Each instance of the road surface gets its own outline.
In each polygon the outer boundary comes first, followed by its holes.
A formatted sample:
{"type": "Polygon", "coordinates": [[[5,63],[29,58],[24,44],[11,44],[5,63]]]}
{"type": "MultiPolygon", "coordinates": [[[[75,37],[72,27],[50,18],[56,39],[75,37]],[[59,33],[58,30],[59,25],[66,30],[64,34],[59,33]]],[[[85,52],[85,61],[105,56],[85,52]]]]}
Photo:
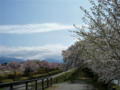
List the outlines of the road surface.
{"type": "Polygon", "coordinates": [[[59,86],[59,88],[55,90],[98,90],[96,89],[92,86],[93,85],[88,84],[84,81],[79,81],[77,82],[69,82],[56,84],[52,85],[54,86],[59,86]]]}

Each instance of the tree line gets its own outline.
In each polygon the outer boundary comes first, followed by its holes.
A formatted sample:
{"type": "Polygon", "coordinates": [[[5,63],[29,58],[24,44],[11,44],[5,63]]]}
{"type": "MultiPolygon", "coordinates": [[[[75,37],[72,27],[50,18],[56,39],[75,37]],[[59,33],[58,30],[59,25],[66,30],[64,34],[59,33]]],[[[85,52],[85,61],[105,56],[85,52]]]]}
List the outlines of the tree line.
{"type": "Polygon", "coordinates": [[[10,62],[6,64],[8,65],[1,65],[0,63],[0,73],[4,73],[6,76],[7,77],[9,73],[6,72],[14,72],[14,76],[16,76],[16,72],[19,71],[24,72],[22,73],[36,72],[40,70],[44,69],[45,71],[50,70],[60,69],[62,67],[60,63],[56,63],[52,62],[50,63],[45,60],[42,61],[38,60],[28,60],[23,63],[19,62],[19,63],[14,61],[10,61],[10,62]]]}
{"type": "Polygon", "coordinates": [[[63,60],[66,65],[67,70],[68,68],[84,66],[89,68],[90,69],[94,72],[98,74],[98,79],[97,77],[98,82],[102,81],[103,82],[107,84],[108,84],[112,81],[118,79],[119,81],[120,77],[120,0],[98,0],[98,3],[96,3],[92,0],[89,0],[92,5],[90,14],[86,9],[85,9],[82,7],[79,8],[85,13],[85,17],[82,18],[83,22],[87,25],[83,25],[82,27],[79,27],[74,24],[74,26],[77,30],[71,32],[75,33],[74,37],[75,37],[80,41],[78,41],[69,47],[68,48],[68,49],[62,51],[63,60]]]}

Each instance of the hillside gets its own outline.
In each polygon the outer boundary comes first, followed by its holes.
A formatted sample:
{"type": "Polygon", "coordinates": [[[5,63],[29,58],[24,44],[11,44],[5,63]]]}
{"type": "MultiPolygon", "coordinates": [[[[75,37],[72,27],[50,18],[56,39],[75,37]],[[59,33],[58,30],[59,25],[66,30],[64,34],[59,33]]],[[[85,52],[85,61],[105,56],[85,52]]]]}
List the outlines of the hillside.
{"type": "Polygon", "coordinates": [[[21,62],[25,62],[25,60],[15,58],[7,57],[0,57],[0,62],[1,64],[10,62],[11,61],[21,62]]]}

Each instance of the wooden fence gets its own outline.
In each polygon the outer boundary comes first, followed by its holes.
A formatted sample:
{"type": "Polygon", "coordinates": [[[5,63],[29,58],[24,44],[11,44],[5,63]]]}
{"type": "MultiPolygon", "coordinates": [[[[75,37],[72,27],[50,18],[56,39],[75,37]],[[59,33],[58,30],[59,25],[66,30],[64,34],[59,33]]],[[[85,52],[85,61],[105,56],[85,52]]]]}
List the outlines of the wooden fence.
{"type": "MultiPolygon", "coordinates": [[[[0,84],[0,87],[6,87],[4,86],[8,87],[4,89],[7,90],[16,90],[22,88],[24,89],[22,90],[43,90],[48,87],[51,86],[52,86],[52,77],[48,77],[50,78],[44,78],[34,79],[22,81],[8,83],[2,84],[0,84]],[[38,87],[39,87],[39,88],[38,89],[38,87]]],[[[4,90],[3,88],[2,90],[4,90]]]]}
{"type": "MultiPolygon", "coordinates": [[[[48,76],[46,77],[42,78],[44,77],[40,78],[32,79],[29,80],[19,81],[8,83],[0,84],[0,90],[13,90],[17,90],[22,88],[22,90],[43,90],[48,87],[52,86],[52,82],[57,83],[59,82],[59,79],[57,78],[56,77],[53,81],[52,77],[48,76]],[[6,87],[3,89],[2,88],[2,87],[6,87]]],[[[66,76],[65,76],[61,78],[64,78],[64,81],[66,81],[66,76]]]]}
{"type": "MultiPolygon", "coordinates": [[[[1,90],[17,90],[23,88],[22,90],[44,90],[44,89],[49,87],[52,86],[53,79],[51,78],[53,77],[47,77],[49,78],[44,78],[34,79],[22,81],[8,83],[2,84],[0,84],[0,87],[5,87],[6,85],[7,88],[1,90]]],[[[55,77],[55,83],[58,83],[59,82],[57,77],[56,79],[55,77]]],[[[66,75],[64,78],[64,81],[66,81],[66,75]]]]}

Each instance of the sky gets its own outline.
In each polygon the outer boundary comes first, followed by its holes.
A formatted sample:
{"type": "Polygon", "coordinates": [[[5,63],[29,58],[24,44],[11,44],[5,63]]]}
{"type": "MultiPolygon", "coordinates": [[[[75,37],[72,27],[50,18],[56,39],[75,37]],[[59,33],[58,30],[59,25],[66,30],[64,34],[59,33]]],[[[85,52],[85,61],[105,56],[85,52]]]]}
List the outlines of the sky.
{"type": "Polygon", "coordinates": [[[85,24],[82,20],[83,15],[84,17],[84,13],[80,8],[80,6],[83,6],[86,10],[87,8],[88,11],[91,6],[89,0],[0,0],[0,56],[3,57],[12,57],[26,60],[29,59],[37,59],[41,60],[45,59],[50,58],[58,60],[62,60],[62,55],[61,57],[62,50],[66,50],[70,45],[74,44],[77,40],[76,38],[72,39],[74,38],[70,35],[74,35],[74,33],[69,32],[69,30],[73,31],[74,30],[78,30],[72,25],[74,24],[80,27],[80,26],[85,24]]]}

